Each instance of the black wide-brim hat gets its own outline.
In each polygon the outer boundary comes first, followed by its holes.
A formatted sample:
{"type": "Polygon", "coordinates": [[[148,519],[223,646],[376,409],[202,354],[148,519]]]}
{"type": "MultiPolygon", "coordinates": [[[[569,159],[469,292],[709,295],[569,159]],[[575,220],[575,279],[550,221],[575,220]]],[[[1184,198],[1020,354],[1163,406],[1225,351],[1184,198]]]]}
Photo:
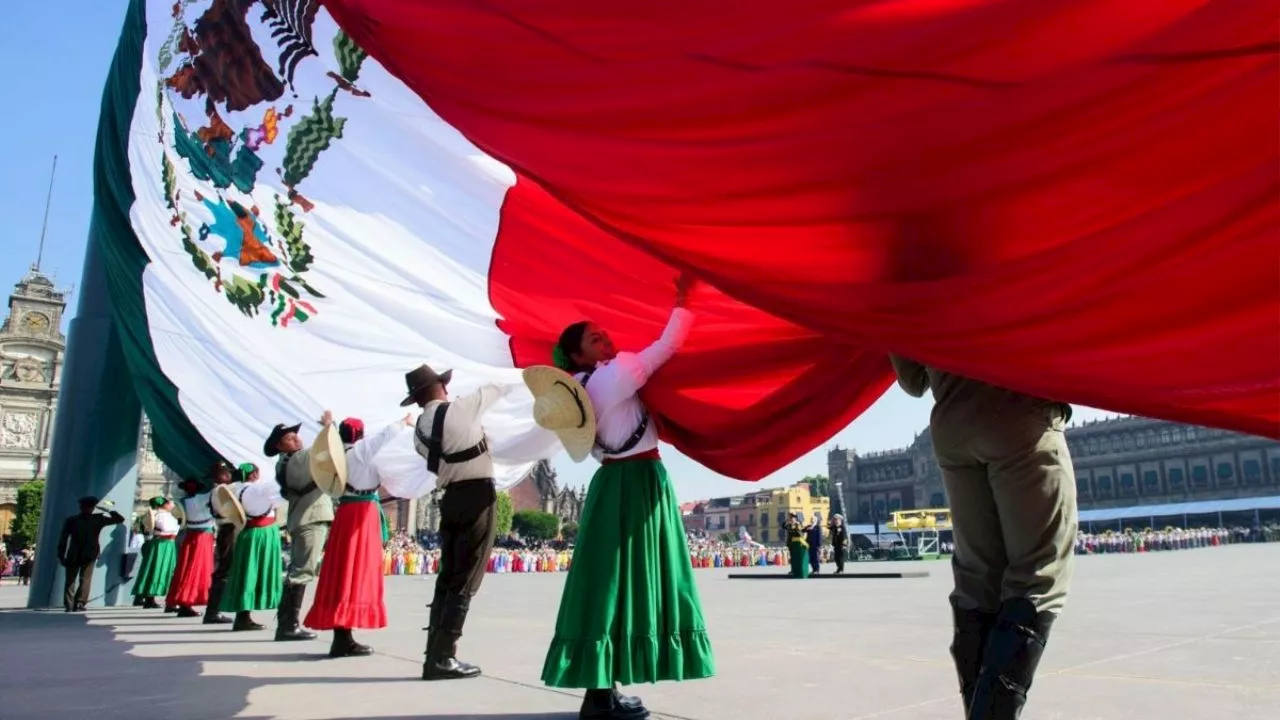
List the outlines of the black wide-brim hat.
{"type": "Polygon", "coordinates": [[[264,454],[268,457],[274,457],[278,455],[279,451],[276,446],[282,438],[289,434],[298,432],[300,428],[300,423],[289,426],[279,424],[275,425],[265,442],[263,448],[264,454]]]}
{"type": "Polygon", "coordinates": [[[452,375],[451,369],[438,374],[425,364],[405,374],[408,395],[400,404],[401,408],[414,404],[416,395],[421,391],[437,384],[446,385],[451,381],[452,375]]]}

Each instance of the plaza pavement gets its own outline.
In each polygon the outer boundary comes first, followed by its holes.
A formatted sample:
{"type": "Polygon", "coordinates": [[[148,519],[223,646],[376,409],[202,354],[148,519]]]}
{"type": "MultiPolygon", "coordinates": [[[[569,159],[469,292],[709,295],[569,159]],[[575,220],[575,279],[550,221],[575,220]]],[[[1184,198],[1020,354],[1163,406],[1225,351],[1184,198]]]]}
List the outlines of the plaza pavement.
{"type": "MultiPolygon", "coordinates": [[[[432,578],[393,577],[387,583],[391,628],[356,634],[378,650],[371,658],[328,660],[327,641],[275,644],[268,633],[237,633],[132,608],[92,610],[83,615],[10,609],[0,612],[0,717],[4,720],[222,720],[228,718],[263,720],[574,720],[580,694],[546,689],[537,681],[563,581],[563,575],[490,575],[477,599],[461,646],[463,658],[484,666],[485,678],[464,682],[422,683],[418,678],[432,578]]],[[[1271,720],[1280,710],[1280,543],[1140,555],[1081,557],[1067,612],[1056,628],[1025,720],[1271,720]]],[[[899,563],[900,570],[928,570],[931,576],[919,579],[767,582],[728,580],[726,571],[697,570],[720,675],[712,680],[637,688],[657,718],[672,720],[867,720],[959,720],[956,683],[949,661],[948,567],[945,562],[899,563]]],[[[8,580],[0,591],[0,607],[21,608],[26,593],[8,580]]],[[[888,563],[851,567],[886,571],[888,563]]],[[[258,620],[271,625],[271,613],[257,613],[258,620]]]]}

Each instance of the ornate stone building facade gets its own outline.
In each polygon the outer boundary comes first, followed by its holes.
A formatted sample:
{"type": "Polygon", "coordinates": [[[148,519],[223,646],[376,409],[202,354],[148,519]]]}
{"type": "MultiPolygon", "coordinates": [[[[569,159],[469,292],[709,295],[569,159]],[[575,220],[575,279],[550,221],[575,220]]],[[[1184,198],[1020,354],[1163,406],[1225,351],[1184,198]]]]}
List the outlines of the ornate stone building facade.
{"type": "Polygon", "coordinates": [[[511,488],[510,493],[514,511],[531,510],[539,510],[556,515],[565,524],[579,522],[583,501],[582,494],[572,488],[563,488],[559,486],[557,473],[547,459],[536,463],[525,478],[511,488]]]}
{"type": "MultiPolygon", "coordinates": [[[[68,293],[58,289],[50,278],[33,267],[17,285],[9,298],[7,316],[0,330],[0,536],[8,533],[15,508],[18,487],[34,479],[44,477],[48,464],[65,351],[66,339],[61,329],[68,293]]],[[[149,429],[144,423],[139,435],[139,499],[170,491],[173,480],[151,450],[149,429]]]]}
{"type": "MultiPolygon", "coordinates": [[[[1248,435],[1145,418],[1125,417],[1072,426],[1066,432],[1076,472],[1079,505],[1081,510],[1257,496],[1280,495],[1280,442],[1248,435]]],[[[910,446],[897,450],[861,455],[850,449],[834,448],[827,453],[833,494],[840,492],[851,522],[866,523],[885,519],[894,510],[946,507],[946,494],[932,449],[929,431],[920,432],[910,446]]]]}

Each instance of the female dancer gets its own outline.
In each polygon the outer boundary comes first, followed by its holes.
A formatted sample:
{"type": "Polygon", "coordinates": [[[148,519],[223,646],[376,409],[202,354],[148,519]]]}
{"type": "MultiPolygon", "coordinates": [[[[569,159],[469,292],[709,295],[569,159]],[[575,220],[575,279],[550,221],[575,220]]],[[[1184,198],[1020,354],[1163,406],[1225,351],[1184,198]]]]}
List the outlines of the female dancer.
{"type": "Polygon", "coordinates": [[[201,617],[194,607],[203,607],[208,602],[214,567],[214,518],[210,501],[212,489],[204,487],[194,478],[187,478],[180,486],[186,496],[181,501],[184,517],[183,533],[178,552],[177,567],[166,601],[166,611],[175,610],[178,617],[201,617]]]}
{"type": "MultiPolygon", "coordinates": [[[[334,634],[329,657],[365,656],[373,652],[368,646],[355,642],[351,632],[353,628],[377,629],[386,627],[382,563],[384,543],[389,539],[380,504],[378,477],[372,459],[401,430],[401,425],[390,425],[374,436],[365,440],[363,421],[348,417],[339,424],[339,433],[345,448],[348,472],[347,489],[338,500],[338,506],[328,539],[326,555],[320,569],[315,598],[303,624],[315,630],[333,630],[334,634]]],[[[406,416],[402,426],[412,426],[412,417],[406,416]]]]}
{"type": "Polygon", "coordinates": [[[154,521],[151,536],[143,545],[138,572],[132,591],[136,599],[140,599],[142,608],[152,609],[161,607],[154,598],[167,596],[177,562],[177,552],[174,541],[179,530],[179,523],[171,513],[173,502],[162,496],[155,496],[149,502],[154,521]]]}
{"type": "Polygon", "coordinates": [[[579,322],[563,330],[555,350],[556,365],[584,383],[597,421],[596,445],[591,453],[603,463],[593,478],[585,500],[573,560],[564,589],[554,637],[546,655],[542,677],[547,686],[586,689],[580,716],[581,720],[639,720],[650,715],[638,698],[621,695],[616,685],[705,678],[714,675],[713,658],[693,573],[679,506],[658,451],[658,433],[637,393],[650,377],[681,347],[689,332],[693,315],[683,308],[693,280],[682,276],[677,282],[676,308],[660,340],[638,353],[618,353],[608,335],[593,323],[579,322]]]}
{"type": "Polygon", "coordinates": [[[283,591],[283,562],[279,528],[277,527],[276,506],[284,502],[277,482],[261,482],[257,465],[246,463],[237,468],[244,480],[233,488],[245,512],[247,523],[236,539],[232,562],[225,591],[221,599],[221,611],[236,613],[232,631],[260,630],[264,627],[252,620],[251,611],[275,609],[279,607],[283,591]]]}

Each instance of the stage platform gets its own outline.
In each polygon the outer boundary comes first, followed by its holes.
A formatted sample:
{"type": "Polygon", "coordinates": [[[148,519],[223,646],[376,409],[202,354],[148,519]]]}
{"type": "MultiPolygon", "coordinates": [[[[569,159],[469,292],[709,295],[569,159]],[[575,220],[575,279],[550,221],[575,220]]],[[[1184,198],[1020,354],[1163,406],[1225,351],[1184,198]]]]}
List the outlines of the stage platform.
{"type": "Polygon", "coordinates": [[[838,575],[832,572],[826,572],[810,576],[806,578],[796,578],[788,574],[776,572],[776,568],[772,568],[775,572],[729,573],[726,577],[731,580],[850,580],[926,578],[930,576],[930,572],[920,571],[890,572],[846,572],[838,575]]]}

